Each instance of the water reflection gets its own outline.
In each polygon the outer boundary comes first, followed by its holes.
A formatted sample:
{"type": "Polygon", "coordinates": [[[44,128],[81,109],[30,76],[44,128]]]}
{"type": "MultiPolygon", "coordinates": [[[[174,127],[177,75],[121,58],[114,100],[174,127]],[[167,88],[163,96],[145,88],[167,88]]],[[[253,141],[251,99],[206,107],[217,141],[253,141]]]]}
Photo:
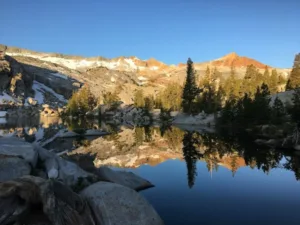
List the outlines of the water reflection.
{"type": "Polygon", "coordinates": [[[67,154],[72,155],[79,154],[84,155],[89,154],[94,156],[93,164],[97,167],[104,165],[125,168],[136,168],[146,164],[148,165],[155,166],[165,161],[175,159],[184,161],[186,165],[187,183],[188,187],[192,188],[197,178],[197,163],[201,161],[205,162],[208,173],[212,176],[217,171],[220,166],[229,169],[234,177],[241,167],[248,167],[252,169],[259,169],[268,175],[272,169],[281,169],[293,171],[297,180],[300,180],[300,156],[298,152],[292,151],[281,151],[277,149],[266,149],[255,145],[251,139],[244,135],[232,137],[223,134],[209,133],[203,133],[195,131],[185,131],[175,127],[159,127],[152,126],[136,127],[132,128],[123,126],[119,127],[107,124],[102,121],[84,120],[85,119],[63,121],[59,118],[53,117],[42,117],[40,118],[26,118],[7,120],[5,124],[0,124],[0,136],[17,136],[23,138],[27,141],[33,143],[38,142],[50,150],[58,152],[67,150],[72,151],[67,154]],[[97,137],[56,138],[57,134],[63,130],[70,130],[80,133],[87,129],[91,129],[104,130],[110,132],[109,136],[97,137]]]}
{"type": "Polygon", "coordinates": [[[8,118],[4,123],[0,124],[0,136],[7,137],[15,136],[24,139],[28,142],[38,142],[42,143],[50,139],[60,130],[64,127],[60,118],[56,117],[22,117],[18,118],[8,118]]]}
{"type": "Polygon", "coordinates": [[[170,127],[163,130],[159,127],[147,126],[145,127],[136,127],[132,129],[125,127],[120,127],[121,131],[97,139],[92,141],[89,146],[81,146],[77,149],[69,154],[90,154],[95,155],[94,163],[96,167],[107,165],[115,167],[128,168],[135,168],[146,164],[154,166],[159,164],[167,160],[177,159],[185,161],[187,170],[187,185],[192,188],[197,177],[197,162],[202,161],[206,162],[207,171],[212,176],[216,172],[220,166],[229,169],[234,177],[240,168],[245,166],[261,170],[267,175],[272,169],[279,168],[293,171],[297,180],[300,178],[299,157],[296,152],[283,151],[272,149],[262,149],[255,145],[253,141],[244,136],[231,138],[217,134],[201,133],[194,131],[184,131],[176,127],[170,127]]]}

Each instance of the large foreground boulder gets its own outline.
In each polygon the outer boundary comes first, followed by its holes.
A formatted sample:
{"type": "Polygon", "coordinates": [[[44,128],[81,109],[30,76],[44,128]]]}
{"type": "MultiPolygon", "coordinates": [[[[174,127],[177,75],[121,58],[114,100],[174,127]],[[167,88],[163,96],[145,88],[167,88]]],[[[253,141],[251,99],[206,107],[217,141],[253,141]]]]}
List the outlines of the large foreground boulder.
{"type": "Polygon", "coordinates": [[[8,182],[0,183],[0,224],[3,225],[18,223],[16,224],[26,224],[24,220],[35,217],[37,215],[32,215],[30,210],[32,206],[41,205],[42,211],[42,217],[47,219],[45,224],[49,224],[47,221],[54,225],[95,225],[94,220],[87,202],[62,183],[52,180],[45,180],[41,178],[30,176],[26,176],[8,182]]]}
{"type": "Polygon", "coordinates": [[[96,173],[100,179],[101,180],[108,181],[114,183],[115,183],[128,187],[137,191],[142,190],[153,187],[155,186],[147,180],[144,179],[131,172],[121,171],[115,171],[107,167],[100,167],[100,168],[96,170],[96,173]]]}
{"type": "Polygon", "coordinates": [[[164,224],[160,217],[151,205],[139,194],[135,191],[131,189],[118,184],[111,183],[107,182],[98,182],[88,187],[81,192],[81,196],[86,198],[90,206],[94,213],[97,224],[106,225],[160,225],[164,224]]]}
{"type": "Polygon", "coordinates": [[[22,158],[29,163],[34,167],[35,167],[37,162],[38,156],[37,152],[35,151],[33,146],[29,143],[28,143],[21,139],[13,137],[9,137],[11,138],[0,138],[0,154],[4,155],[13,156],[18,156],[22,158]]]}
{"type": "Polygon", "coordinates": [[[98,178],[93,174],[89,173],[82,169],[76,164],[67,160],[66,160],[47,150],[43,148],[38,145],[34,145],[34,149],[38,152],[38,156],[41,163],[43,163],[45,169],[48,177],[49,178],[62,180],[61,181],[67,185],[72,187],[80,185],[81,186],[85,186],[90,184],[91,183],[98,181],[98,178]]]}
{"type": "Polygon", "coordinates": [[[27,175],[29,175],[31,171],[31,168],[29,164],[24,160],[18,157],[12,156],[10,156],[0,155],[0,182],[3,182],[11,180],[27,175]]]}

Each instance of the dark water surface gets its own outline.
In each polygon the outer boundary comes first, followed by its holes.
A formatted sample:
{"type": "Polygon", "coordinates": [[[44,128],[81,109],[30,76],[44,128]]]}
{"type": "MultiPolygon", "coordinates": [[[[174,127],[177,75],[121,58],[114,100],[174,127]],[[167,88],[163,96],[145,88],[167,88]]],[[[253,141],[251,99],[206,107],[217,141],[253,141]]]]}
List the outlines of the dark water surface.
{"type": "Polygon", "coordinates": [[[252,169],[248,167],[240,168],[233,178],[231,171],[222,167],[210,174],[207,170],[205,162],[197,162],[197,177],[194,186],[190,188],[187,183],[186,163],[178,160],[169,160],[155,167],[147,166],[143,166],[135,170],[136,174],[151,180],[157,187],[141,192],[152,204],[164,220],[166,224],[237,224],[276,224],[280,225],[289,224],[299,224],[300,218],[299,212],[300,202],[300,194],[299,196],[300,184],[295,179],[293,172],[288,171],[281,169],[272,169],[268,175],[257,169],[252,169]]]}
{"type": "MultiPolygon", "coordinates": [[[[48,148],[55,151],[68,150],[70,154],[77,154],[82,150],[93,155],[91,163],[98,167],[103,165],[107,165],[120,170],[132,171],[153,183],[155,187],[141,192],[155,208],[167,225],[226,224],[234,225],[249,224],[300,225],[300,155],[294,151],[283,151],[258,147],[247,137],[227,137],[223,135],[199,131],[187,131],[174,127],[163,129],[156,127],[119,127],[110,135],[89,140],[68,140],[56,139],[52,140],[56,133],[63,129],[76,130],[79,126],[72,124],[63,124],[59,121],[45,121],[41,124],[1,124],[0,129],[0,135],[9,136],[15,133],[31,142],[42,142],[47,143],[48,148]]],[[[108,125],[92,122],[88,128],[112,130],[108,125]]]]}

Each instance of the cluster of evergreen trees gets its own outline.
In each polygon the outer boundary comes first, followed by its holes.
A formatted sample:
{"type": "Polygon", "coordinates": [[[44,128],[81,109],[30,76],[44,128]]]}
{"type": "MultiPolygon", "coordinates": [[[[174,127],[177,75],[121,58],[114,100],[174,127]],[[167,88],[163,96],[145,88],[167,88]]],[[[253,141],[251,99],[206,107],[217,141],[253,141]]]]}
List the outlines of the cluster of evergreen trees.
{"type": "Polygon", "coordinates": [[[229,77],[225,80],[220,72],[215,67],[212,71],[208,66],[204,75],[199,80],[198,86],[196,80],[197,75],[194,69],[192,60],[188,58],[187,65],[187,75],[185,85],[183,89],[182,100],[182,108],[184,113],[197,113],[201,111],[208,113],[212,113],[221,112],[221,116],[219,122],[222,124],[238,124],[240,125],[269,123],[278,124],[282,123],[287,112],[291,113],[293,119],[296,121],[300,114],[300,91],[296,88],[300,87],[300,53],[295,58],[294,65],[287,83],[283,76],[274,69],[271,72],[267,66],[262,74],[255,66],[251,65],[247,66],[244,78],[240,79],[237,77],[235,68],[232,65],[229,77]],[[271,108],[270,104],[271,96],[279,91],[278,87],[286,85],[287,90],[295,89],[293,101],[293,107],[286,109],[283,103],[279,98],[275,98],[271,108]]]}
{"type": "Polygon", "coordinates": [[[276,97],[272,106],[270,106],[271,97],[270,96],[270,92],[268,86],[264,83],[259,87],[257,87],[254,98],[250,98],[249,94],[245,93],[243,97],[237,100],[235,99],[230,99],[226,101],[225,105],[221,111],[221,115],[219,119],[219,124],[224,125],[231,125],[246,126],[256,124],[267,124],[271,123],[276,124],[281,124],[284,120],[284,116],[286,115],[286,111],[284,105],[280,99],[276,97]]]}
{"type": "Polygon", "coordinates": [[[133,99],[135,107],[142,108],[144,108],[150,111],[154,108],[158,108],[167,111],[177,111],[181,109],[182,95],[182,86],[177,83],[171,83],[155,97],[152,95],[145,96],[145,95],[142,89],[137,89],[134,93],[133,99]]]}
{"type": "Polygon", "coordinates": [[[290,77],[287,83],[287,85],[286,89],[289,90],[295,89],[300,87],[300,53],[295,57],[294,64],[292,70],[290,74],[290,77]]]}
{"type": "Polygon", "coordinates": [[[85,86],[79,90],[80,91],[75,92],[69,100],[67,105],[66,112],[69,115],[77,116],[80,115],[85,115],[87,112],[92,110],[97,106],[98,100],[92,93],[88,87],[86,86],[85,86]]]}
{"type": "Polygon", "coordinates": [[[232,65],[228,78],[225,80],[222,74],[217,68],[210,69],[208,66],[204,75],[199,80],[199,85],[196,84],[196,73],[193,67],[193,63],[191,59],[188,59],[187,66],[187,75],[182,97],[182,108],[185,113],[197,113],[203,111],[207,113],[213,113],[221,110],[224,105],[226,100],[237,100],[244,98],[245,92],[249,98],[253,99],[257,91],[257,87],[261,87],[263,83],[267,87],[271,95],[277,92],[280,85],[284,85],[286,82],[283,76],[277,73],[277,70],[273,69],[271,72],[267,66],[262,74],[254,65],[247,66],[244,78],[238,78],[235,67],[232,65]]]}

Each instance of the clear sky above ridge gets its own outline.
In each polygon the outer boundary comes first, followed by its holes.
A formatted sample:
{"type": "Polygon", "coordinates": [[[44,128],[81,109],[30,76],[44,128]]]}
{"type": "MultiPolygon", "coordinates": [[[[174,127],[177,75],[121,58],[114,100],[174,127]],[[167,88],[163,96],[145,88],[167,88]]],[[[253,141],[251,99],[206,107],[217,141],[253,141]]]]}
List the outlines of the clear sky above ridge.
{"type": "Polygon", "coordinates": [[[250,57],[272,66],[285,68],[292,66],[294,55],[300,51],[300,0],[253,0],[249,1],[235,0],[212,0],[208,1],[194,0],[154,0],[150,1],[136,0],[53,0],[46,1],[35,0],[3,0],[1,4],[0,35],[0,43],[12,46],[27,48],[31,50],[88,56],[102,56],[110,58],[120,56],[136,56],[142,59],[153,57],[168,64],[175,64],[186,61],[189,56],[196,62],[212,60],[234,51],[240,55],[250,57]]]}

